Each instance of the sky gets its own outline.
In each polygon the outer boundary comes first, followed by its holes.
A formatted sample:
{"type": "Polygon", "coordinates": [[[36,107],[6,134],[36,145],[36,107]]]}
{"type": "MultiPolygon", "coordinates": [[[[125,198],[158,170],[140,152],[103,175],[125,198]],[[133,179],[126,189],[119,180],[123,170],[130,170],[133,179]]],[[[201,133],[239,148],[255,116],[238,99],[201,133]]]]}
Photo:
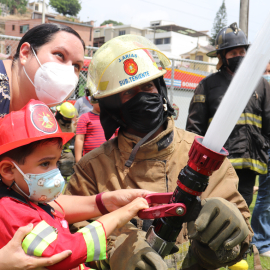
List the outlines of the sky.
{"type": "MultiPolygon", "coordinates": [[[[121,0],[80,0],[82,8],[78,16],[81,21],[86,21],[95,20],[95,26],[99,26],[104,20],[113,19],[111,20],[119,21],[125,24],[131,24],[140,27],[146,27],[150,25],[150,21],[155,20],[168,20],[173,22],[178,25],[200,31],[205,30],[209,30],[208,34],[211,35],[211,30],[213,26],[214,19],[217,12],[222,3],[222,0],[137,0],[133,1],[121,0]]],[[[248,38],[251,43],[254,40],[257,33],[265,22],[270,10],[270,0],[250,0],[249,13],[249,31],[248,38]]],[[[234,22],[239,23],[239,16],[240,0],[225,0],[225,3],[227,11],[227,23],[228,25],[234,22]]]]}

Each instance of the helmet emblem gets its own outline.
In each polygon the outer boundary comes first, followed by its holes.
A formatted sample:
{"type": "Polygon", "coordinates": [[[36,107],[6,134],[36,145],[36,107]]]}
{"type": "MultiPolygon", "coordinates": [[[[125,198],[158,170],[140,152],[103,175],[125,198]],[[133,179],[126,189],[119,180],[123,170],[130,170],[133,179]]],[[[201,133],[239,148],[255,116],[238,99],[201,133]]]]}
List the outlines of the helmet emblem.
{"type": "Polygon", "coordinates": [[[36,104],[38,105],[34,105],[31,109],[31,120],[35,128],[42,132],[49,134],[54,133],[57,131],[58,127],[55,119],[52,113],[46,105],[40,104],[36,104]]]}
{"type": "Polygon", "coordinates": [[[132,59],[128,59],[123,62],[124,66],[124,70],[126,73],[127,74],[131,76],[135,75],[138,71],[138,67],[136,62],[132,59]]]}

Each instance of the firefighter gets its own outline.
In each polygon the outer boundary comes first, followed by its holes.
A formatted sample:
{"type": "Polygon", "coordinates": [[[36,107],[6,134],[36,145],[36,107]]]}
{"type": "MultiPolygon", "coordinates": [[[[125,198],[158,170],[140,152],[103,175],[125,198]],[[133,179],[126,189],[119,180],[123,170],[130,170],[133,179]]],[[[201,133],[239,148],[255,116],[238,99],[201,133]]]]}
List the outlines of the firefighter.
{"type": "MultiPolygon", "coordinates": [[[[249,206],[251,204],[253,196],[253,187],[255,183],[256,174],[267,174],[268,151],[270,140],[270,87],[266,80],[262,78],[250,99],[224,146],[229,151],[229,159],[234,167],[239,178],[239,185],[238,189],[240,193],[244,198],[249,206]]],[[[210,75],[201,81],[194,92],[194,96],[191,100],[187,122],[186,129],[197,134],[204,136],[211,121],[221,101],[227,90],[238,67],[245,55],[249,44],[243,31],[237,27],[236,22],[227,27],[223,28],[218,34],[216,38],[216,50],[208,53],[208,57],[218,57],[219,61],[217,65],[218,72],[210,75]]]]}
{"type": "MultiPolygon", "coordinates": [[[[75,135],[76,129],[74,122],[76,122],[75,118],[79,115],[76,109],[72,104],[68,102],[65,102],[59,106],[57,106],[57,110],[55,118],[56,118],[59,125],[63,133],[64,132],[73,132],[75,135]]],[[[74,149],[74,138],[73,138],[63,146],[63,148],[61,158],[59,161],[59,168],[61,172],[62,175],[66,177],[70,176],[74,171],[73,170],[73,166],[75,162],[74,153],[73,155],[72,149],[74,149]]]]}
{"type": "Polygon", "coordinates": [[[50,266],[49,269],[89,269],[80,264],[96,259],[100,260],[106,258],[106,235],[110,235],[112,231],[122,226],[135,216],[139,210],[148,208],[148,202],[142,197],[150,193],[147,191],[137,190],[122,190],[96,196],[88,197],[88,201],[78,209],[77,214],[72,216],[65,216],[64,207],[61,213],[53,209],[48,203],[57,199],[65,186],[65,182],[57,166],[57,162],[61,155],[62,145],[71,139],[75,135],[70,132],[61,132],[54,116],[43,102],[32,100],[20,110],[9,114],[0,120],[0,208],[0,227],[1,233],[0,248],[7,244],[19,227],[32,223],[32,230],[23,240],[21,244],[26,254],[39,257],[49,257],[66,249],[72,250],[72,255],[67,259],[54,266],[50,266]],[[75,234],[70,233],[68,223],[71,219],[80,220],[93,217],[100,217],[95,221],[75,234]],[[101,216],[105,208],[108,215],[101,216]],[[129,198],[127,203],[126,198],[129,198]]]}
{"type": "MultiPolygon", "coordinates": [[[[153,43],[141,36],[127,35],[112,39],[102,46],[95,54],[90,64],[89,69],[87,86],[93,92],[92,99],[98,99],[101,111],[100,118],[107,141],[119,126],[118,137],[106,142],[83,157],[74,167],[75,172],[72,176],[66,190],[66,194],[81,195],[87,196],[110,190],[141,188],[159,192],[173,192],[176,187],[176,182],[180,171],[187,163],[189,150],[193,142],[195,134],[176,128],[172,117],[174,111],[168,100],[166,87],[163,77],[170,62],[165,55],[161,53],[153,43]]],[[[108,255],[108,260],[91,266],[96,269],[130,270],[199,269],[215,269],[221,266],[231,265],[240,260],[251,239],[252,233],[249,223],[250,213],[244,200],[237,191],[238,178],[230,162],[226,158],[221,168],[210,177],[209,186],[201,197],[203,206],[195,222],[191,222],[184,226],[177,240],[179,252],[165,257],[165,261],[145,242],[145,232],[152,222],[136,219],[122,229],[115,232],[115,236],[109,240],[108,255]],[[214,214],[214,209],[219,209],[220,213],[219,218],[211,219],[214,214]],[[189,248],[188,234],[194,240],[189,248]],[[221,233],[223,226],[228,220],[228,227],[221,233]],[[234,242],[230,242],[230,235],[234,242]]]]}

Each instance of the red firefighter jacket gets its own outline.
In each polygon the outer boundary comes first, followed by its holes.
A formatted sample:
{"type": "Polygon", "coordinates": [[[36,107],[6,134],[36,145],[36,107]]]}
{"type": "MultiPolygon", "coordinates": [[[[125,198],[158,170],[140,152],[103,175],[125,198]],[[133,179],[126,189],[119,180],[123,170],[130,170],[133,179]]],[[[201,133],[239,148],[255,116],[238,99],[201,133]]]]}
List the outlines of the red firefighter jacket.
{"type": "Polygon", "coordinates": [[[68,224],[63,215],[47,204],[41,204],[37,205],[27,200],[22,196],[12,190],[8,190],[6,185],[0,182],[0,229],[1,233],[0,242],[0,248],[6,245],[12,238],[19,227],[32,223],[35,227],[32,231],[23,241],[23,247],[27,254],[37,256],[48,257],[66,250],[71,250],[72,254],[64,260],[52,266],[46,267],[51,270],[90,269],[83,265],[79,265],[92,260],[99,260],[106,259],[106,235],[102,224],[96,221],[92,223],[92,229],[88,226],[74,234],[70,233],[68,224]],[[40,227],[41,229],[38,237],[34,239],[40,227]],[[44,224],[46,228],[44,230],[44,224]]]}

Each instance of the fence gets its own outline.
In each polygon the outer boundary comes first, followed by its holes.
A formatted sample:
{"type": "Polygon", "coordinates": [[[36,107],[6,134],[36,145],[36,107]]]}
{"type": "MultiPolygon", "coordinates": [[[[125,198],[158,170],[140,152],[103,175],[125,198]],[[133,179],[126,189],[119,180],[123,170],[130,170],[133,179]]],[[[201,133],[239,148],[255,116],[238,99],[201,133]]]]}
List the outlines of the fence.
{"type": "MultiPolygon", "coordinates": [[[[185,128],[189,105],[195,89],[198,84],[203,78],[216,71],[215,64],[206,62],[174,58],[171,61],[171,67],[167,68],[167,72],[164,76],[165,81],[168,88],[168,96],[170,101],[174,106],[175,109],[178,114],[178,118],[175,122],[177,126],[184,129],[185,128]]],[[[17,47],[21,38],[3,35],[0,35],[0,59],[4,59],[11,55],[14,55],[17,47]]],[[[88,66],[91,60],[91,57],[85,57],[84,64],[79,77],[79,82],[75,90],[74,95],[70,98],[75,99],[84,95],[84,89],[86,85],[87,73],[88,66]]],[[[94,47],[86,47],[85,55],[92,55],[98,48],[94,47]]]]}

